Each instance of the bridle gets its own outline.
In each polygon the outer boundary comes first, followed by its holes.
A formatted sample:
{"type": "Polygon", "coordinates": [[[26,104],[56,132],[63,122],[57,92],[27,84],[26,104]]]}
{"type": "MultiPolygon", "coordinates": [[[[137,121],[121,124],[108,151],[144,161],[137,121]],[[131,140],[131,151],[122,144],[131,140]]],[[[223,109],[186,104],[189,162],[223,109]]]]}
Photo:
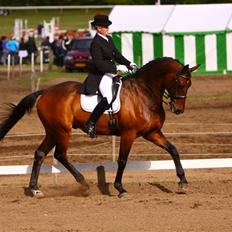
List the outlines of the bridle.
{"type": "MultiPolygon", "coordinates": [[[[167,89],[165,89],[163,97],[163,102],[168,105],[170,105],[174,104],[174,100],[178,99],[183,100],[184,100],[188,97],[185,95],[177,95],[176,92],[177,92],[176,89],[177,86],[175,85],[172,89],[174,90],[170,93],[167,89]]],[[[190,78],[184,75],[176,75],[175,79],[174,79],[176,83],[178,82],[178,78],[183,77],[181,78],[188,79],[190,78]]]]}

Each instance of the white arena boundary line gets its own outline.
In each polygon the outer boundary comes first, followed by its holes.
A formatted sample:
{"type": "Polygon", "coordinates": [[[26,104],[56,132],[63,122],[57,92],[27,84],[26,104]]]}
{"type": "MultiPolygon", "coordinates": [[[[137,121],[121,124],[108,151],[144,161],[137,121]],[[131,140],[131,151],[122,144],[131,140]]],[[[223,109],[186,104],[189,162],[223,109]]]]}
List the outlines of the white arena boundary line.
{"type": "MultiPolygon", "coordinates": [[[[232,158],[218,158],[216,159],[205,159],[183,160],[181,161],[184,169],[191,169],[214,168],[232,168],[232,158]]],[[[126,170],[170,170],[175,169],[174,162],[171,160],[166,160],[162,161],[138,161],[128,162],[126,170]]],[[[0,175],[11,175],[30,174],[32,169],[32,165],[14,165],[12,166],[0,166],[0,175]]],[[[95,171],[98,166],[104,166],[106,171],[111,171],[117,169],[117,163],[111,163],[84,163],[76,164],[75,166],[78,170],[83,171],[95,171]]],[[[43,165],[41,168],[41,173],[55,173],[68,172],[65,168],[59,164],[57,165],[43,165]]]]}

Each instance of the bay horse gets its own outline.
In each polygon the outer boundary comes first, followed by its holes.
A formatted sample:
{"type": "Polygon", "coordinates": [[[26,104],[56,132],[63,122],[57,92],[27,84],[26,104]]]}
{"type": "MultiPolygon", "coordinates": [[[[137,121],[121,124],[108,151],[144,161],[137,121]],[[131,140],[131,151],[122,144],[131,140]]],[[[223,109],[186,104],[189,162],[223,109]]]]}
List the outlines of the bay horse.
{"type": "MultiPolygon", "coordinates": [[[[163,57],[151,61],[139,69],[134,73],[123,78],[120,96],[121,108],[119,112],[115,114],[118,130],[114,133],[108,126],[109,115],[102,115],[96,126],[96,133],[99,135],[113,135],[120,136],[120,149],[117,162],[118,167],[115,179],[114,186],[119,192],[119,197],[124,196],[127,192],[123,186],[122,181],[123,173],[126,166],[130,150],[135,139],[141,136],[145,139],[157,145],[170,153],[175,165],[180,187],[185,188],[188,184],[185,173],[180,161],[179,154],[175,146],[168,141],[161,131],[163,125],[165,120],[165,112],[163,106],[163,96],[166,90],[169,98],[169,106],[171,111],[176,114],[184,113],[187,91],[191,84],[191,73],[199,67],[199,65],[189,68],[189,65],[183,65],[178,60],[168,57],[163,57]]],[[[79,128],[83,130],[85,123],[89,117],[89,113],[84,111],[80,105],[80,89],[81,83],[73,81],[67,81],[32,93],[24,97],[17,105],[11,104],[8,113],[0,125],[0,141],[8,132],[25,114],[30,112],[36,103],[38,115],[44,127],[46,134],[41,144],[35,152],[31,176],[29,184],[29,188],[33,196],[42,198],[43,194],[38,185],[38,179],[41,166],[49,151],[55,147],[54,157],[66,168],[67,168],[77,181],[87,189],[88,185],[84,177],[68,160],[67,151],[69,140],[71,136],[72,128],[79,128]]]]}

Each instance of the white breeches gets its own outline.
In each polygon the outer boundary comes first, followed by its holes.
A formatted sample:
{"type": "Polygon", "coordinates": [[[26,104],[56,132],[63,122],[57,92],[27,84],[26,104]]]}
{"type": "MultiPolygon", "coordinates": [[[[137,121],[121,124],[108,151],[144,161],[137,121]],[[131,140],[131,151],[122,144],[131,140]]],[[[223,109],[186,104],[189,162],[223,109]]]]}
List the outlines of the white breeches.
{"type": "Polygon", "coordinates": [[[110,76],[106,74],[102,77],[99,87],[99,90],[102,95],[102,96],[107,98],[108,104],[112,101],[113,96],[112,89],[113,77],[110,76]]]}

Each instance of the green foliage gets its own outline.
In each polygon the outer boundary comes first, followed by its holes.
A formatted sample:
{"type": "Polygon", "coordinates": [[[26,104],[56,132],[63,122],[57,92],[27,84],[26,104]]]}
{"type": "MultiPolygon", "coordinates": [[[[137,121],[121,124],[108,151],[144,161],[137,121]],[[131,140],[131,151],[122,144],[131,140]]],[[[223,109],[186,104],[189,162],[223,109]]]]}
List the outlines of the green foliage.
{"type": "Polygon", "coordinates": [[[228,0],[224,1],[220,0],[161,0],[161,3],[164,4],[202,4],[217,3],[232,3],[232,0],[228,0]]]}
{"type": "Polygon", "coordinates": [[[4,0],[0,0],[0,6],[38,6],[42,5],[45,6],[64,5],[110,5],[114,5],[118,4],[123,5],[133,5],[139,4],[137,5],[144,4],[154,4],[154,0],[97,0],[99,1],[93,0],[58,0],[60,1],[54,0],[10,0],[6,1],[4,0]]]}
{"type": "Polygon", "coordinates": [[[7,16],[0,16],[0,35],[6,35],[9,37],[13,33],[14,23],[15,19],[26,19],[28,22],[28,28],[37,28],[37,25],[45,20],[46,22],[50,21],[54,17],[59,17],[60,25],[61,29],[71,30],[75,30],[83,28],[88,28],[88,21],[93,19],[94,15],[99,12],[106,14],[110,13],[110,9],[102,9],[98,10],[94,9],[90,10],[81,10],[75,9],[73,10],[19,10],[13,11],[7,16]]]}
{"type": "MultiPolygon", "coordinates": [[[[54,0],[7,0],[9,1],[4,0],[0,0],[0,6],[38,6],[42,5],[46,6],[63,5],[115,5],[137,5],[154,4],[155,0],[97,0],[99,1],[93,0],[58,0],[60,1],[54,0]]],[[[224,1],[220,0],[161,0],[161,4],[193,4],[214,3],[231,3],[232,1],[232,0],[228,0],[224,1]]]]}

